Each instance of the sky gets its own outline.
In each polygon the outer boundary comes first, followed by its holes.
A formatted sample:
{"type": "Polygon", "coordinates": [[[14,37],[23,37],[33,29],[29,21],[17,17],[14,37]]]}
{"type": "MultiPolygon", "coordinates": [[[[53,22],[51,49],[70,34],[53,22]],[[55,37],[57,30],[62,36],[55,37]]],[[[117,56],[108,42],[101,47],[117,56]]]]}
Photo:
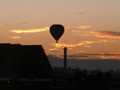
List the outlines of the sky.
{"type": "Polygon", "coordinates": [[[88,53],[101,53],[99,54],[108,53],[113,54],[113,53],[117,54],[120,53],[120,41],[119,43],[120,37],[120,8],[120,0],[0,0],[0,43],[10,43],[17,44],[15,43],[25,44],[33,44],[37,45],[42,44],[47,54],[53,54],[63,52],[62,49],[64,47],[68,47],[69,49],[69,53],[71,54],[88,53]],[[53,24],[60,24],[64,25],[65,29],[65,32],[62,38],[60,39],[59,44],[55,45],[55,41],[52,37],[49,32],[49,27],[53,24]]]}

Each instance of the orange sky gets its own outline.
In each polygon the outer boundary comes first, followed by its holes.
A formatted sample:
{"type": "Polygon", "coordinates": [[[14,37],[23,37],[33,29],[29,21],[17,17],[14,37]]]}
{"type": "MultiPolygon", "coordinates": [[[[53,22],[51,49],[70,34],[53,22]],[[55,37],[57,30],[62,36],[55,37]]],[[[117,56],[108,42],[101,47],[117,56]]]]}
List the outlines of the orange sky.
{"type": "Polygon", "coordinates": [[[58,51],[62,52],[61,48],[65,46],[69,48],[69,53],[74,54],[86,52],[91,53],[99,53],[103,52],[108,53],[106,52],[119,53],[120,51],[120,41],[119,43],[120,37],[120,9],[119,0],[18,0],[0,0],[0,43],[10,43],[31,44],[42,44],[48,54],[53,54],[58,52],[58,51]],[[65,27],[65,32],[64,36],[60,40],[59,44],[55,45],[55,41],[52,37],[49,32],[49,27],[53,24],[63,24],[65,27]]]}

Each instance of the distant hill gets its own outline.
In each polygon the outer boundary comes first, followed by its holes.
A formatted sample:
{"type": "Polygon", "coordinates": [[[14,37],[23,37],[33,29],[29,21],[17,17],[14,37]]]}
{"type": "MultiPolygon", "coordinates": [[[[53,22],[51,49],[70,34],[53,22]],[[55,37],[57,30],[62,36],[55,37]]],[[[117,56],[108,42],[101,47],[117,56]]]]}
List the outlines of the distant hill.
{"type": "MultiPolygon", "coordinates": [[[[68,66],[72,68],[77,68],[91,70],[99,70],[97,69],[105,71],[108,70],[113,70],[120,69],[120,60],[112,59],[82,59],[78,58],[80,59],[75,59],[69,58],[68,61],[68,66]]],[[[63,59],[55,56],[49,55],[48,57],[52,65],[52,66],[56,66],[59,67],[57,66],[62,67],[63,65],[63,59]]]]}

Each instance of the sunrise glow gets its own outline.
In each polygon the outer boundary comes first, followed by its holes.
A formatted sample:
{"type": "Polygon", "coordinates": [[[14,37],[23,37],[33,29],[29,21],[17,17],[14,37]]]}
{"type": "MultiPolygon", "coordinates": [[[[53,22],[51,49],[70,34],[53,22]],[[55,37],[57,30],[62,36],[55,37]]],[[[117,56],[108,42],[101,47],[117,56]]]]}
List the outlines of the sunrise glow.
{"type": "Polygon", "coordinates": [[[44,27],[46,28],[33,29],[27,29],[23,30],[25,29],[12,30],[10,31],[13,33],[19,34],[23,34],[36,33],[44,32],[49,30],[49,27],[44,27]]]}
{"type": "Polygon", "coordinates": [[[120,1],[118,0],[110,0],[108,4],[108,0],[51,0],[19,0],[1,0],[0,7],[1,14],[0,15],[0,43],[10,43],[28,45],[42,45],[47,53],[48,55],[52,53],[53,54],[65,47],[67,47],[68,48],[70,53],[73,52],[71,53],[79,54],[81,51],[89,53],[93,53],[91,52],[97,53],[120,52],[120,20],[120,9],[119,11],[120,4],[119,6],[120,1]],[[57,44],[55,43],[55,39],[51,35],[49,29],[52,24],[61,24],[65,27],[65,31],[64,34],[59,40],[57,44]]]}

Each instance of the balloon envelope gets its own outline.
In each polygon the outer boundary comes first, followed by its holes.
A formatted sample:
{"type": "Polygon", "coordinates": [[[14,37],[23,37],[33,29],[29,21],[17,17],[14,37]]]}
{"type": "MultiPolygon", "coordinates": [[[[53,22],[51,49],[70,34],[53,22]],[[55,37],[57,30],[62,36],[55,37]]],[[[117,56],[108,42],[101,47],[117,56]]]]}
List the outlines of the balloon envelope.
{"type": "Polygon", "coordinates": [[[60,39],[64,32],[64,26],[57,24],[55,24],[50,27],[50,32],[53,37],[56,41],[57,43],[59,39],[60,39]]]}

